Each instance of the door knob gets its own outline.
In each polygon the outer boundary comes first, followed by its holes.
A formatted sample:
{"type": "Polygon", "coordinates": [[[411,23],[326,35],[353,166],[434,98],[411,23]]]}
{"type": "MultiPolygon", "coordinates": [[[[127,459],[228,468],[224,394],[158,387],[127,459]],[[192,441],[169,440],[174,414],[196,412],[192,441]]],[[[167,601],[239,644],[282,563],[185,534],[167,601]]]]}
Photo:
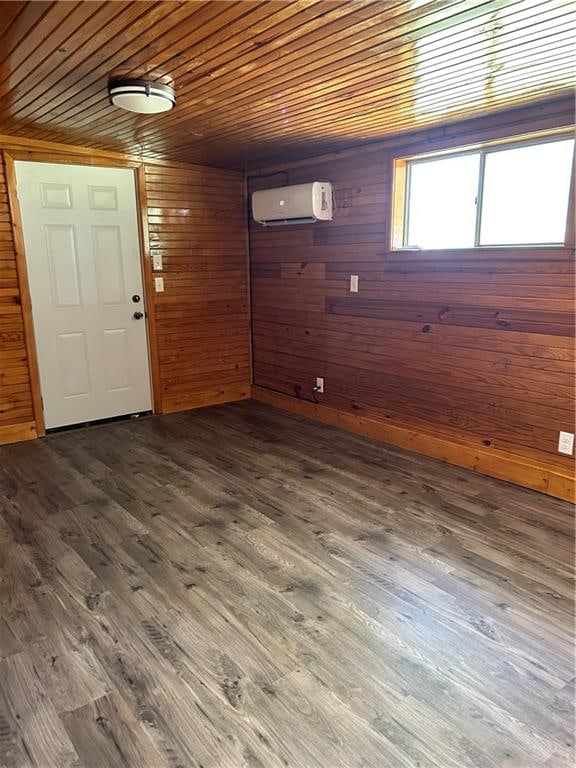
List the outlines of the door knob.
{"type": "Polygon", "coordinates": [[[133,313],[133,318],[137,320],[142,319],[144,316],[143,312],[137,311],[133,313]]]}
{"type": "Polygon", "coordinates": [[[135,293],[132,297],[132,301],[135,303],[136,303],[140,302],[141,298],[140,295],[136,294],[135,293]]]}

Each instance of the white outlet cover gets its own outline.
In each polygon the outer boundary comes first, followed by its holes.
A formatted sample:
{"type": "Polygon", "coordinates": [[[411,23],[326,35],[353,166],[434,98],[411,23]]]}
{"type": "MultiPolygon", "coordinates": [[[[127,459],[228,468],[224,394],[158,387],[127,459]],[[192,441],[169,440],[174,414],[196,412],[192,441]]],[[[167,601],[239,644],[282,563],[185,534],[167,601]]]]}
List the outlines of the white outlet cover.
{"type": "Polygon", "coordinates": [[[153,256],[153,270],[157,271],[161,271],[163,268],[163,261],[162,256],[158,254],[153,256]]]}
{"type": "Polygon", "coordinates": [[[351,275],[350,278],[350,291],[353,292],[358,292],[358,275],[351,275]]]}
{"type": "Polygon", "coordinates": [[[163,277],[156,277],[154,278],[155,290],[157,292],[164,292],[164,281],[163,277]]]}
{"type": "Polygon", "coordinates": [[[559,436],[558,448],[558,452],[571,456],[573,454],[575,437],[574,433],[560,431],[559,436]]]}
{"type": "Polygon", "coordinates": [[[324,391],[324,378],[318,377],[316,379],[316,389],[319,393],[323,393],[324,391]]]}

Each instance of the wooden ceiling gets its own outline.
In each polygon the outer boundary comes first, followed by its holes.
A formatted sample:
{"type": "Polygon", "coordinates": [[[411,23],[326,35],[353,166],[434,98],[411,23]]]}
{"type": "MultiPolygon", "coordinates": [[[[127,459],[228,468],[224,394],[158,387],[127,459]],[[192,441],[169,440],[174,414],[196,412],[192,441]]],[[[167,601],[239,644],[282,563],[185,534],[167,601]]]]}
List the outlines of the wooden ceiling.
{"type": "Polygon", "coordinates": [[[571,88],[573,75],[574,0],[410,0],[308,0],[148,2],[83,2],[0,2],[0,132],[152,157],[240,168],[356,145],[397,133],[554,95],[571,88]],[[107,79],[114,75],[143,76],[175,84],[178,104],[172,112],[154,116],[134,115],[107,104],[107,79]]]}

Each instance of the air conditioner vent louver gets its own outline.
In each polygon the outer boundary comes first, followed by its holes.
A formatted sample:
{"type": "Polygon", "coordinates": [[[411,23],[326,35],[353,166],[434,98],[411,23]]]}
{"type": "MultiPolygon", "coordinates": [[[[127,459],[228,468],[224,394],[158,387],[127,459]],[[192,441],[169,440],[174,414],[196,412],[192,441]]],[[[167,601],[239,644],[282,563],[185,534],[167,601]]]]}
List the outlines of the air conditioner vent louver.
{"type": "Polygon", "coordinates": [[[306,224],[313,223],[317,221],[317,219],[313,217],[300,217],[298,218],[292,218],[258,221],[264,226],[277,226],[291,224],[295,225],[298,224],[306,224]]]}
{"type": "Polygon", "coordinates": [[[313,223],[317,221],[331,221],[333,217],[332,204],[332,185],[328,182],[315,182],[257,191],[252,194],[252,213],[254,220],[265,226],[272,226],[304,224],[313,223]]]}

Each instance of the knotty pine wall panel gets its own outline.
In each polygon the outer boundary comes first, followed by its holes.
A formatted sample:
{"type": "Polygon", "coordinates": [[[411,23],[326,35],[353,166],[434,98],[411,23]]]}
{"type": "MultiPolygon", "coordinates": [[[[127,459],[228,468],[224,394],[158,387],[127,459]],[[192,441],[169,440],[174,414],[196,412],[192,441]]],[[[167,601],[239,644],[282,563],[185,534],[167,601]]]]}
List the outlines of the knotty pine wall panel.
{"type": "Polygon", "coordinates": [[[162,411],[167,412],[244,398],[250,394],[250,359],[244,177],[237,172],[193,166],[146,164],[145,171],[149,246],[151,259],[156,253],[162,256],[163,270],[153,274],[164,277],[165,293],[153,293],[156,336],[158,353],[162,411]]]}
{"type": "MultiPolygon", "coordinates": [[[[334,184],[338,209],[334,222],[267,229],[251,223],[251,284],[254,392],[268,390],[268,401],[274,402],[273,393],[320,406],[298,405],[300,413],[322,412],[321,406],[443,440],[569,476],[573,460],[557,453],[558,430],[574,431],[574,252],[568,248],[496,249],[395,254],[388,249],[393,158],[449,146],[451,141],[441,137],[415,146],[410,137],[386,149],[303,161],[287,166],[290,184],[326,179],[334,184]],[[359,275],[359,294],[348,292],[351,273],[359,275]],[[325,394],[313,393],[316,376],[325,378],[325,394]]],[[[482,138],[518,135],[550,127],[550,115],[516,112],[493,115],[491,133],[482,119],[482,138]]],[[[456,146],[478,141],[477,123],[455,126],[460,138],[456,146]]],[[[250,189],[276,186],[284,181],[282,176],[251,180],[250,189]]],[[[573,119],[569,101],[554,122],[559,126],[569,125],[573,119]]],[[[290,405],[290,401],[279,397],[278,404],[290,405]]],[[[283,167],[262,169],[263,175],[283,167]]]]}

